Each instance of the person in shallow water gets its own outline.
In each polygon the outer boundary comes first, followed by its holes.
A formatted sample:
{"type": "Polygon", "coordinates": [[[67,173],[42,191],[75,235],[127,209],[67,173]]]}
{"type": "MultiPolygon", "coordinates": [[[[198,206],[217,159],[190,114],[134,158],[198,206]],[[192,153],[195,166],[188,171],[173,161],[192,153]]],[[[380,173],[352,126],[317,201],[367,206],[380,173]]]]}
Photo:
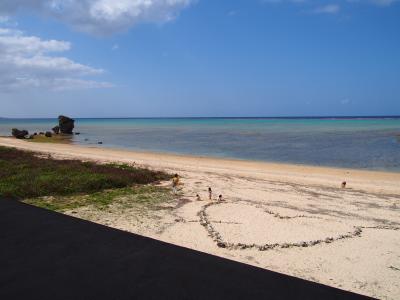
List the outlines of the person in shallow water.
{"type": "Polygon", "coordinates": [[[176,173],[172,179],[172,189],[174,194],[177,194],[177,189],[179,182],[179,175],[177,174],[176,173]]]}

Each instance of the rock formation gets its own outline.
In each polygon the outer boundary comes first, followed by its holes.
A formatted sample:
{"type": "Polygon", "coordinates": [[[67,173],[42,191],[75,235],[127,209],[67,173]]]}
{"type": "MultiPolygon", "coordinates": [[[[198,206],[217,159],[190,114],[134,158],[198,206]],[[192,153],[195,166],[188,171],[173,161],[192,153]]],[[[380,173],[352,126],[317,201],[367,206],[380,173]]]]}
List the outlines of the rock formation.
{"type": "Polygon", "coordinates": [[[48,137],[52,137],[52,133],[50,131],[46,131],[45,136],[48,137]]]}
{"type": "Polygon", "coordinates": [[[29,132],[26,130],[21,130],[14,128],[12,130],[12,135],[18,139],[25,139],[27,135],[28,137],[29,132]]]}
{"type": "Polygon", "coordinates": [[[59,129],[61,133],[66,134],[71,134],[73,133],[74,125],[74,120],[68,117],[61,115],[58,117],[59,123],[59,129]]]}
{"type": "Polygon", "coordinates": [[[54,133],[55,134],[59,134],[60,130],[60,127],[58,126],[56,126],[52,128],[52,130],[54,133]]]}

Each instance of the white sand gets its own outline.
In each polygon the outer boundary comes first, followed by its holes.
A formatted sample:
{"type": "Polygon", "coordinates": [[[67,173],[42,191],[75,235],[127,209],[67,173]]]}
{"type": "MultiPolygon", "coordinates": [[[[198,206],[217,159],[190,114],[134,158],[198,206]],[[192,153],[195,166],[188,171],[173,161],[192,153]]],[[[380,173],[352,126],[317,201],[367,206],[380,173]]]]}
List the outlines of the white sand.
{"type": "Polygon", "coordinates": [[[52,154],[56,157],[88,159],[103,162],[115,161],[131,163],[180,174],[183,182],[181,193],[174,203],[168,203],[166,209],[140,214],[133,208],[121,208],[115,205],[104,211],[98,211],[90,207],[82,208],[67,213],[96,222],[220,256],[374,297],[386,299],[400,299],[400,173],[378,172],[242,161],[116,150],[60,144],[43,144],[0,138],[0,145],[10,146],[52,154]],[[210,185],[214,192],[214,202],[207,201],[207,189],[210,185]],[[340,189],[340,182],[347,180],[348,188],[340,189]],[[220,193],[225,200],[222,204],[215,201],[220,193]],[[199,194],[204,201],[196,201],[195,194],[199,194]]]}

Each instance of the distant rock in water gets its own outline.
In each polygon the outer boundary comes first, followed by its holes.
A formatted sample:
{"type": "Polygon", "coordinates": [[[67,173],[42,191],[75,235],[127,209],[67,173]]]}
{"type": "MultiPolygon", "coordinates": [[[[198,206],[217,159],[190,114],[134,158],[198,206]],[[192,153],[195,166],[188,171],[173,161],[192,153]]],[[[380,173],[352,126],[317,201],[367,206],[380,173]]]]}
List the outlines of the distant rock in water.
{"type": "Polygon", "coordinates": [[[66,134],[71,134],[73,133],[74,125],[74,120],[68,117],[61,115],[58,117],[59,123],[59,129],[61,133],[66,134]]]}
{"type": "Polygon", "coordinates": [[[55,134],[59,134],[60,130],[60,127],[58,126],[56,126],[52,128],[52,130],[54,133],[55,134]]]}
{"type": "Polygon", "coordinates": [[[45,134],[46,137],[52,137],[52,133],[49,131],[48,130],[45,134]]]}
{"type": "Polygon", "coordinates": [[[29,134],[30,133],[26,130],[21,130],[14,128],[12,130],[12,134],[15,138],[20,139],[25,139],[29,134]]]}

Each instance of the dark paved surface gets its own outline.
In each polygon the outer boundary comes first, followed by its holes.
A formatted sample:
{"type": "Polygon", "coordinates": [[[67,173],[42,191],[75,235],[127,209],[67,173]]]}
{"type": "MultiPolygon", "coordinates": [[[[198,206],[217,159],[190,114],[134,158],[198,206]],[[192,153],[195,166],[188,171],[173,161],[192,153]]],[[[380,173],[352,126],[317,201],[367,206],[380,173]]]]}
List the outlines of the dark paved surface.
{"type": "Polygon", "coordinates": [[[0,299],[150,299],[255,299],[352,299],[363,298],[358,295],[288,276],[246,265],[146,238],[26,205],[12,200],[0,200],[0,299]]]}

